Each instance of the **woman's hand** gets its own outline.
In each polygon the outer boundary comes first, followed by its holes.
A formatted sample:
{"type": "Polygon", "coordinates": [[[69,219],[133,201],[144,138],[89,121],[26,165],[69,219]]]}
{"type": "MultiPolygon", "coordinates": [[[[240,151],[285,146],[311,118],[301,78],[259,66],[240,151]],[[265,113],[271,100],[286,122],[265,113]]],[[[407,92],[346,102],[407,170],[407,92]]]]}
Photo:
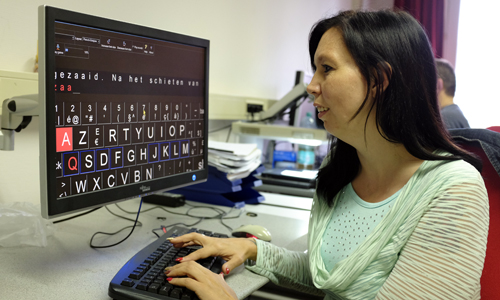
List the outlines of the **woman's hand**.
{"type": "Polygon", "coordinates": [[[169,282],[173,285],[186,287],[196,293],[199,298],[203,300],[236,300],[238,299],[235,293],[224,280],[224,276],[222,273],[216,274],[204,267],[193,261],[186,261],[171,267],[167,268],[165,273],[169,282]],[[188,276],[181,278],[175,278],[179,276],[188,276]]]}
{"type": "Polygon", "coordinates": [[[215,238],[209,237],[196,233],[192,233],[170,239],[175,248],[179,248],[196,245],[200,245],[204,247],[180,259],[179,261],[184,262],[194,261],[212,256],[218,256],[223,258],[227,262],[221,267],[224,274],[229,274],[231,270],[242,264],[248,259],[256,260],[257,254],[257,247],[253,239],[241,238],[215,238]]]}

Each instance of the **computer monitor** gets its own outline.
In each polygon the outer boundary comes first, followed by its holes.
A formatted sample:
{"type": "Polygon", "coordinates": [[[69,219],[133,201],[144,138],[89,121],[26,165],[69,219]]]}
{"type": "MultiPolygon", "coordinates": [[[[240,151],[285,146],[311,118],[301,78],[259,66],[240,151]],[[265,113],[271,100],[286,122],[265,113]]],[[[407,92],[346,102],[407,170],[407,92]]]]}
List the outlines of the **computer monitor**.
{"type": "Polygon", "coordinates": [[[207,154],[209,47],[208,40],[46,6],[39,6],[39,42],[40,174],[42,214],[45,218],[51,218],[133,198],[205,181],[208,177],[207,154]]]}

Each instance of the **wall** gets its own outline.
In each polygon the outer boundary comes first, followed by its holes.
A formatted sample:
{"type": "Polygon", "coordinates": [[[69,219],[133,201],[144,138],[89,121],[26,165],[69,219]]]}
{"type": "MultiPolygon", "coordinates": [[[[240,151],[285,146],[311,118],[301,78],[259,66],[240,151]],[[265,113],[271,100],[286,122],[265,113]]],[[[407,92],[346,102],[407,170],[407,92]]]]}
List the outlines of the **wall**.
{"type": "MultiPolygon", "coordinates": [[[[294,82],[296,70],[310,70],[307,49],[307,39],[310,28],[318,19],[342,9],[351,9],[352,3],[348,0],[278,0],[268,1],[264,0],[244,1],[216,0],[207,1],[203,0],[179,1],[158,0],[140,1],[108,0],[65,1],[61,0],[48,0],[43,2],[38,0],[1,0],[0,5],[0,70],[7,70],[19,72],[31,72],[34,66],[37,43],[37,6],[44,4],[171,31],[205,38],[211,40],[210,81],[210,93],[215,94],[272,99],[278,99],[289,91],[294,82]]],[[[16,135],[16,149],[12,152],[0,151],[0,203],[22,201],[39,203],[38,128],[38,121],[36,117],[29,127],[16,135]]]]}
{"type": "Polygon", "coordinates": [[[498,90],[500,62],[498,58],[499,47],[498,32],[499,25],[498,14],[500,7],[500,2],[496,1],[488,2],[487,6],[479,5],[472,1],[462,1],[460,9],[460,21],[458,29],[456,72],[457,87],[454,102],[459,105],[472,128],[484,128],[500,125],[500,96],[498,90]]]}
{"type": "Polygon", "coordinates": [[[1,0],[0,9],[0,69],[15,71],[32,71],[37,44],[37,6],[44,3],[49,5],[171,31],[205,38],[211,40],[210,83],[210,93],[217,94],[275,99],[279,98],[289,90],[294,81],[295,71],[309,68],[307,49],[307,39],[310,28],[317,20],[326,14],[351,7],[350,0],[296,0],[292,2],[284,0],[268,1],[264,0],[248,1],[215,0],[207,1],[200,0],[184,1],[153,0],[145,1],[94,0],[78,1],[50,0],[45,1],[33,0],[1,0]]]}

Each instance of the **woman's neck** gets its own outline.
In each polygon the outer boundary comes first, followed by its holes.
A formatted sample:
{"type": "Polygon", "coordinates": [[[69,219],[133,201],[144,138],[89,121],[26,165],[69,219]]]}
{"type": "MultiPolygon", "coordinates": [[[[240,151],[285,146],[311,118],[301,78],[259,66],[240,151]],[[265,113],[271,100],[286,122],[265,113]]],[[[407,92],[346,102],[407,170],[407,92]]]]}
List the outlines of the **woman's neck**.
{"type": "Polygon", "coordinates": [[[371,135],[371,138],[367,139],[366,147],[361,147],[357,148],[358,157],[360,162],[360,170],[358,174],[352,182],[353,187],[359,197],[368,202],[380,202],[391,196],[403,187],[413,175],[419,167],[423,161],[410,154],[402,144],[391,143],[379,135],[371,135]]]}

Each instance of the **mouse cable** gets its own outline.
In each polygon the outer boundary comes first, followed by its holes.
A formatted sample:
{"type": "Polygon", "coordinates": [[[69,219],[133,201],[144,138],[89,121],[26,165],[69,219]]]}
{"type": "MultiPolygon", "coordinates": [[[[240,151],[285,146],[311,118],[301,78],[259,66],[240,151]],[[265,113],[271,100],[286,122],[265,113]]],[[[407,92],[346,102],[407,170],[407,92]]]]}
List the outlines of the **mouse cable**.
{"type": "Polygon", "coordinates": [[[102,207],[98,207],[85,212],[74,216],[68,217],[68,218],[55,221],[52,223],[54,224],[66,221],[82,216],[93,212],[103,207],[101,206],[102,207]]]}
{"type": "Polygon", "coordinates": [[[167,228],[179,225],[183,226],[188,227],[188,228],[196,225],[203,221],[206,218],[200,218],[199,220],[192,224],[178,223],[171,224],[166,226],[162,225],[161,224],[161,228],[157,228],[152,230],[153,233],[159,238],[161,237],[154,231],[161,230],[165,233],[167,228]]]}
{"type": "MultiPolygon", "coordinates": [[[[136,220],[128,218],[117,214],[112,211],[107,207],[109,206],[105,206],[106,210],[111,214],[119,218],[129,221],[133,222],[136,220]]],[[[137,220],[137,225],[138,227],[142,226],[142,222],[138,221],[137,220]]],[[[133,212],[134,214],[136,213],[134,212],[133,212]]]]}
{"type": "Polygon", "coordinates": [[[133,226],[128,226],[123,228],[118,231],[113,233],[99,232],[94,233],[90,240],[90,247],[94,249],[107,248],[109,248],[117,245],[121,243],[129,238],[133,232],[138,222],[138,220],[143,202],[141,197],[141,199],[140,203],[136,218],[133,226]],[[128,235],[124,238],[122,240],[110,245],[100,246],[96,246],[92,244],[92,242],[95,236],[99,234],[107,235],[111,236],[117,234],[122,231],[131,227],[133,227],[132,228],[128,235]]]}
{"type": "MultiPolygon", "coordinates": [[[[203,220],[214,219],[220,219],[222,225],[225,226],[231,233],[232,228],[226,224],[225,224],[223,220],[232,219],[236,219],[240,217],[244,209],[240,209],[238,216],[226,217],[226,216],[233,211],[236,207],[231,207],[231,209],[227,212],[219,208],[214,207],[210,207],[201,205],[195,206],[188,203],[184,205],[192,207],[185,213],[180,213],[169,210],[162,206],[155,206],[142,211],[147,212],[156,209],[161,209],[166,212],[177,215],[187,216],[195,218],[203,218],[203,220]],[[210,209],[215,211],[219,214],[212,217],[193,215],[189,212],[194,209],[210,209]]],[[[202,220],[190,225],[182,223],[177,223],[174,225],[182,225],[188,227],[196,225],[202,221],[202,220]]],[[[136,212],[131,212],[124,209],[115,203],[118,208],[124,212],[130,214],[134,213],[136,212]]],[[[158,228],[154,230],[159,230],[162,228],[158,228]]],[[[167,226],[171,227],[172,225],[167,226]]]]}
{"type": "Polygon", "coordinates": [[[218,215],[211,217],[203,217],[206,219],[220,219],[221,224],[226,227],[231,233],[232,229],[232,228],[226,224],[225,224],[223,220],[228,219],[235,219],[240,217],[244,209],[240,209],[239,213],[237,216],[227,217],[226,216],[233,211],[235,207],[231,207],[229,211],[227,212],[219,208],[204,206],[192,206],[186,213],[186,215],[193,217],[201,217],[201,216],[190,215],[190,211],[194,209],[210,209],[215,211],[219,214],[218,215]]]}

